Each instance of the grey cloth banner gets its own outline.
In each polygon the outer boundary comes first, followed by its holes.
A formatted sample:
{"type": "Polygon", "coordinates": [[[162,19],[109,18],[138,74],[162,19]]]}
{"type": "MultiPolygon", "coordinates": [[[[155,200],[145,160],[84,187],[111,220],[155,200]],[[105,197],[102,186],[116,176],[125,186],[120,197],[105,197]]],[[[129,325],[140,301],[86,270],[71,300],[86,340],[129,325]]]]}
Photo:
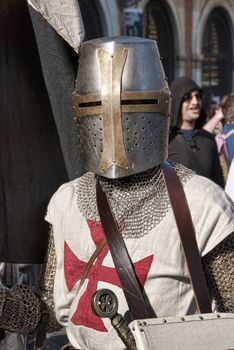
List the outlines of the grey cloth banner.
{"type": "Polygon", "coordinates": [[[33,28],[28,8],[25,0],[1,0],[0,5],[0,105],[0,211],[0,262],[19,263],[42,263],[47,246],[48,226],[43,219],[50,198],[60,185],[79,173],[76,156],[76,148],[74,124],[71,114],[71,103],[72,81],[75,75],[74,64],[69,70],[65,63],[65,59],[60,61],[56,58],[64,46],[62,41],[56,47],[56,38],[49,36],[49,32],[39,28],[44,47],[49,50],[50,56],[47,61],[50,68],[44,69],[48,87],[48,75],[51,79],[52,98],[50,102],[43,77],[39,55],[33,28]],[[56,124],[50,104],[53,104],[53,110],[57,111],[56,124]],[[53,46],[49,46],[49,38],[54,41],[53,46]],[[64,149],[62,153],[61,144],[64,149]]]}
{"type": "Polygon", "coordinates": [[[76,124],[73,113],[72,104],[72,96],[74,89],[78,65],[78,55],[47,22],[40,13],[36,12],[30,5],[29,7],[36,38],[40,56],[44,78],[51,104],[62,148],[62,150],[68,174],[71,180],[83,174],[82,163],[79,150],[79,144],[77,136],[76,124]]]}

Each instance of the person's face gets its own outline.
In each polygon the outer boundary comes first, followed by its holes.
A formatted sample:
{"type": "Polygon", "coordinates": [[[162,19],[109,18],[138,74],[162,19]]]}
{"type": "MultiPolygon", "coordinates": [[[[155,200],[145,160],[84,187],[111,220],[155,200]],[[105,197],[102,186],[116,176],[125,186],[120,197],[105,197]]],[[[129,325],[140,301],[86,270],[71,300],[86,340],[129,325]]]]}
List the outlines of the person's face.
{"type": "Polygon", "coordinates": [[[194,90],[190,92],[186,94],[185,94],[182,100],[181,113],[181,118],[183,122],[190,122],[195,121],[199,118],[201,110],[201,94],[198,90],[194,90]]]}

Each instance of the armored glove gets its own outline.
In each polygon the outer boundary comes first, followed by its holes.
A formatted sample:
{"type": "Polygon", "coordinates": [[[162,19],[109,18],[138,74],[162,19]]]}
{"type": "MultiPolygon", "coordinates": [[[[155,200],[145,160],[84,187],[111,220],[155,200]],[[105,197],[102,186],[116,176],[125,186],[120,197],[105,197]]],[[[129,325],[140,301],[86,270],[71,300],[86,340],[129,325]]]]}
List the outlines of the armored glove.
{"type": "Polygon", "coordinates": [[[0,289],[0,328],[19,333],[23,334],[32,333],[37,327],[41,318],[42,311],[41,308],[41,303],[39,299],[35,294],[28,286],[24,285],[20,285],[14,287],[10,289],[0,289]]]}

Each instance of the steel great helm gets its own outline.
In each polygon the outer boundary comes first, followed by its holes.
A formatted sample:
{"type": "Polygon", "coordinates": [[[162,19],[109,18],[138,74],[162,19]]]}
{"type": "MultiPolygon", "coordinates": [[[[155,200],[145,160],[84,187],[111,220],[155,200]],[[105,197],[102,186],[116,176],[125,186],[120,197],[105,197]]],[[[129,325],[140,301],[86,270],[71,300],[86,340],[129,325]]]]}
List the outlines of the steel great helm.
{"type": "Polygon", "coordinates": [[[90,171],[105,177],[115,179],[139,173],[158,165],[167,158],[167,151],[170,105],[170,92],[165,77],[156,42],[149,39],[134,37],[110,37],[96,39],[85,42],[81,45],[78,72],[73,100],[74,113],[77,120],[79,138],[83,164],[86,171],[90,171]]]}

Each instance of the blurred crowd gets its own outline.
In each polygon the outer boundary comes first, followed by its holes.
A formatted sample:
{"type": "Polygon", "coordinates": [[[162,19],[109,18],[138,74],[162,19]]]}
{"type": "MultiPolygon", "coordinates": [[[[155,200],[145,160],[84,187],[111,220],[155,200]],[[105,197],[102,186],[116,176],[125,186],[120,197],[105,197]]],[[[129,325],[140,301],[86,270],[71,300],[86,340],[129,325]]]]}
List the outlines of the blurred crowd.
{"type": "Polygon", "coordinates": [[[205,126],[207,130],[215,135],[215,139],[217,146],[219,156],[224,178],[226,191],[233,197],[233,190],[231,184],[231,179],[234,175],[232,170],[234,166],[232,163],[234,156],[234,93],[230,93],[225,95],[221,98],[220,103],[217,102],[213,103],[213,108],[208,111],[210,112],[208,115],[209,119],[205,126]]]}
{"type": "Polygon", "coordinates": [[[225,189],[231,198],[234,199],[234,164],[233,160],[234,156],[234,93],[230,93],[223,96],[219,101],[211,100],[207,109],[203,104],[203,93],[202,89],[196,82],[189,78],[185,77],[179,77],[174,80],[171,85],[172,99],[172,112],[169,142],[169,159],[180,163],[195,171],[198,174],[206,177],[212,180],[225,189]]]}

